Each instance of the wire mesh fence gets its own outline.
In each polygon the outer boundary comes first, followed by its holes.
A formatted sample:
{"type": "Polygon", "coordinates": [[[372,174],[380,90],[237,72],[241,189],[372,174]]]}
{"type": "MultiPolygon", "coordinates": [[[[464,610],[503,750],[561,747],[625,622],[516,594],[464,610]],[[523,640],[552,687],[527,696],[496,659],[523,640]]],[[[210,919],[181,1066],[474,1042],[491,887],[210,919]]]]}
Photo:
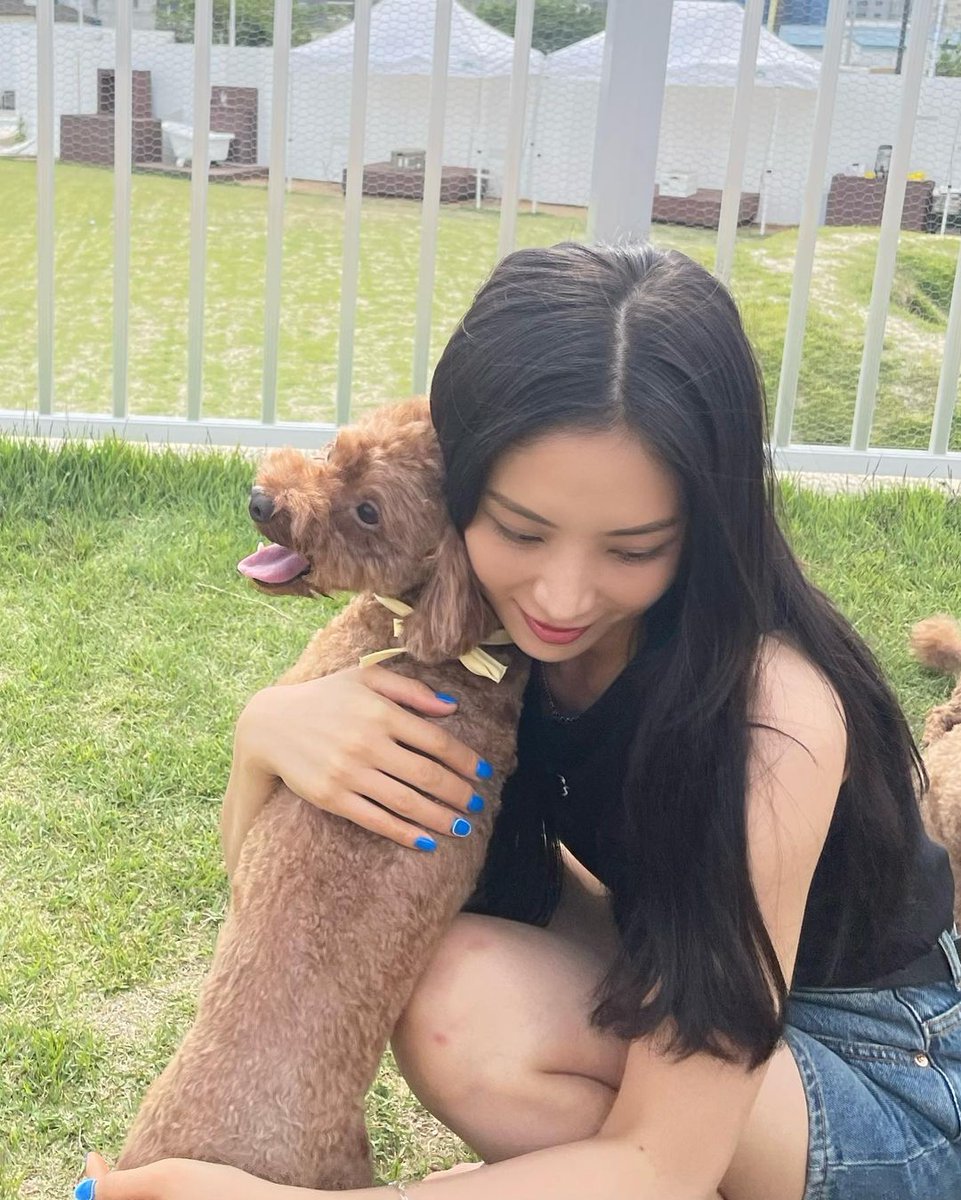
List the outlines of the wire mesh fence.
{"type": "MultiPolygon", "coordinates": [[[[291,0],[136,0],[123,12],[114,0],[0,0],[0,196],[7,271],[0,297],[0,360],[9,411],[34,411],[46,393],[53,412],[330,423],[343,414],[425,386],[427,366],[504,249],[588,236],[609,4],[589,0],[291,0]],[[117,176],[118,113],[129,123],[128,201],[117,176]],[[44,314],[52,312],[51,381],[44,384],[44,314]],[[53,171],[44,179],[43,120],[51,128],[53,171]]],[[[942,449],[961,449],[961,434],[952,427],[958,376],[951,320],[961,221],[961,2],[941,0],[674,0],[658,139],[651,237],[693,255],[730,281],[757,349],[773,410],[780,401],[782,443],[847,446],[866,428],[865,446],[925,450],[940,411],[942,449]]]]}

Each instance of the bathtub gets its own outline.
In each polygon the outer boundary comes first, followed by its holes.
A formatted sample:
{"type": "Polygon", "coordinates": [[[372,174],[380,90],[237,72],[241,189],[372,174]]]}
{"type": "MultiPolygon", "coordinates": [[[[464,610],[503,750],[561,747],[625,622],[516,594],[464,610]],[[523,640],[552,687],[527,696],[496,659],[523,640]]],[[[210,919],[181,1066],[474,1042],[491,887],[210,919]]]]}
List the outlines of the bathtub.
{"type": "MultiPolygon", "coordinates": [[[[193,158],[193,126],[175,121],[165,120],[161,122],[163,133],[168,136],[177,166],[182,167],[193,158]]],[[[229,154],[230,144],[235,134],[210,130],[208,137],[208,166],[225,160],[229,154]]]]}

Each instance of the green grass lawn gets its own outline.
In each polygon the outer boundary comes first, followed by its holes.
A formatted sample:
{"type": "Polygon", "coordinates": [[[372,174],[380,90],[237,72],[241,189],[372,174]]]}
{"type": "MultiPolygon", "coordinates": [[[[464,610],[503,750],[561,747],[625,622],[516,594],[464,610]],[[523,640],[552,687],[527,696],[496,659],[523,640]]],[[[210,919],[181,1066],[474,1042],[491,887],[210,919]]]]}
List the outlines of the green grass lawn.
{"type": "MultiPolygon", "coordinates": [[[[56,316],[55,391],[58,410],[108,412],[111,406],[112,276],[112,172],[64,163],[56,167],[56,316]]],[[[189,184],[182,179],[134,175],[130,323],[130,408],[134,414],[184,416],[186,406],[189,184]]],[[[208,416],[258,417],[260,410],[267,191],[262,187],[214,186],[209,189],[204,402],[208,416]]],[[[332,420],[337,366],[343,213],[340,196],[295,192],[287,195],[278,394],[281,420],[332,420]]],[[[845,444],[849,438],[878,229],[832,228],[820,232],[801,376],[794,440],[845,444]]],[[[905,233],[902,239],[882,366],[873,444],[916,448],[927,446],[958,246],[957,239],[905,233]]],[[[356,409],[410,392],[420,216],[419,202],[365,199],[353,394],[356,409]]],[[[0,161],[0,211],[3,215],[4,286],[0,291],[0,376],[6,382],[0,408],[36,407],[36,268],[35,167],[29,162],[0,161]]],[[[772,403],[776,394],[796,246],[796,230],[775,230],[763,238],[750,226],[739,233],[732,284],[760,358],[772,403]]],[[[433,313],[432,362],[496,259],[499,212],[467,205],[442,207],[433,313]]],[[[519,215],[517,245],[544,245],[585,235],[584,213],[519,215]]],[[[713,266],[715,232],[657,225],[653,237],[713,266]]]]}
{"type": "MultiPolygon", "coordinates": [[[[142,1091],[169,1058],[188,1023],[227,899],[217,827],[235,716],[249,695],[282,672],[330,612],[325,603],[289,598],[266,601],[239,578],[234,565],[256,542],[245,512],[252,465],[237,455],[154,453],[115,442],[61,449],[0,439],[0,763],[0,1149],[0,1197],[64,1197],[80,1168],[82,1146],[116,1154],[142,1091]]],[[[862,496],[825,497],[785,487],[785,507],[796,548],[816,581],[828,590],[878,653],[918,730],[926,708],[947,694],[949,681],[927,675],[907,656],[906,635],[913,621],[934,611],[961,611],[961,501],[940,490],[879,490],[862,496]]],[[[387,1058],[368,1106],[379,1168],[385,1180],[401,1170],[415,1176],[454,1162],[462,1145],[417,1105],[387,1058]]]]}

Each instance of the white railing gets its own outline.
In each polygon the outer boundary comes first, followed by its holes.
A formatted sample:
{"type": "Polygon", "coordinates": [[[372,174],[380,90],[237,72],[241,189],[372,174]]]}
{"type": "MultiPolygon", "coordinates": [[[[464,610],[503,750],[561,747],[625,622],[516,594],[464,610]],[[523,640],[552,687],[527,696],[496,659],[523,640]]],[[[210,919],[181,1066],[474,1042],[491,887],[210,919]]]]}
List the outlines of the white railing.
{"type": "MultiPolygon", "coordinates": [[[[275,0],[270,108],[261,416],[255,421],[204,414],[204,321],[209,174],[206,168],[210,118],[213,0],[196,0],[193,51],[194,156],[191,177],[186,418],[134,415],[129,410],[130,327],[132,46],[130,7],[117,5],[113,225],[113,394],[111,415],[69,412],[54,393],[54,251],[55,155],[54,0],[37,0],[36,47],[37,269],[37,408],[0,411],[0,429],[26,434],[100,436],[107,432],[159,441],[307,445],[323,440],[351,415],[364,212],[363,190],[372,0],[356,0],[346,169],[335,420],[329,423],[278,420],[278,360],[282,313],[282,261],[290,148],[291,0],[275,0]]],[[[846,0],[831,0],[810,135],[772,436],[776,460],[788,468],[942,476],[955,474],[961,455],[948,449],[961,365],[961,257],[958,262],[945,329],[943,358],[927,450],[871,446],[870,440],[922,87],[933,63],[930,34],[935,0],[914,0],[899,85],[899,109],[884,199],[849,444],[799,444],[792,441],[826,178],[838,165],[830,160],[848,24],[846,0]]],[[[671,0],[641,6],[633,0],[609,0],[608,29],[591,170],[593,182],[587,228],[597,240],[649,236],[663,98],[670,83],[671,0]]],[[[426,390],[429,373],[445,129],[450,91],[449,56],[454,0],[437,0],[429,96],[418,274],[410,289],[416,297],[410,382],[414,391],[426,390]]],[[[735,77],[728,90],[731,112],[714,260],[716,274],[736,287],[735,253],[741,200],[760,88],[755,84],[763,28],[763,0],[746,0],[735,77]]],[[[543,77],[532,78],[531,42],[535,0],[518,0],[500,186],[499,257],[515,246],[519,202],[534,173],[529,131],[533,112],[544,105],[543,77]]]]}

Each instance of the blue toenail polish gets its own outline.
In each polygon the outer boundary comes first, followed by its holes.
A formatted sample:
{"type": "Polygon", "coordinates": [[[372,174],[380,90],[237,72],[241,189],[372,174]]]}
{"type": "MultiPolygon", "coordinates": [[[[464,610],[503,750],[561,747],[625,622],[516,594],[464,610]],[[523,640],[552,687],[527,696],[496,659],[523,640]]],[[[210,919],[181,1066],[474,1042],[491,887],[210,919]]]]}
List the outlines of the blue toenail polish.
{"type": "Polygon", "coordinates": [[[487,760],[482,759],[478,761],[476,769],[476,777],[483,779],[488,779],[492,777],[493,773],[493,769],[491,765],[487,760]]]}
{"type": "Polygon", "coordinates": [[[451,695],[440,692],[435,693],[435,695],[439,700],[449,704],[456,704],[457,702],[456,698],[451,695]]]}
{"type": "Polygon", "coordinates": [[[468,811],[475,812],[483,810],[485,803],[483,797],[476,793],[473,794],[471,799],[467,806],[468,811]]]}
{"type": "Polygon", "coordinates": [[[471,831],[472,827],[469,821],[463,818],[457,818],[453,823],[451,827],[451,831],[455,836],[462,837],[467,836],[471,831]]]}
{"type": "Polygon", "coordinates": [[[96,1181],[92,1178],[85,1178],[77,1184],[74,1192],[75,1200],[94,1200],[95,1185],[96,1181]]]}
{"type": "MultiPolygon", "coordinates": [[[[436,849],[437,842],[431,837],[422,835],[416,839],[414,844],[416,848],[425,851],[432,851],[436,849]]],[[[90,1198],[85,1199],[90,1200],[90,1198]]]]}

